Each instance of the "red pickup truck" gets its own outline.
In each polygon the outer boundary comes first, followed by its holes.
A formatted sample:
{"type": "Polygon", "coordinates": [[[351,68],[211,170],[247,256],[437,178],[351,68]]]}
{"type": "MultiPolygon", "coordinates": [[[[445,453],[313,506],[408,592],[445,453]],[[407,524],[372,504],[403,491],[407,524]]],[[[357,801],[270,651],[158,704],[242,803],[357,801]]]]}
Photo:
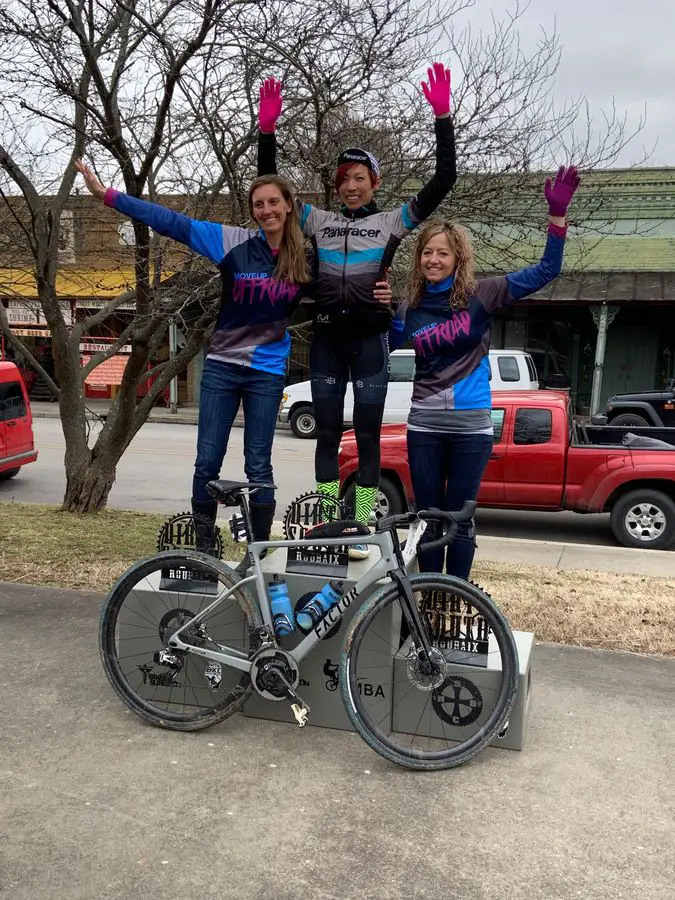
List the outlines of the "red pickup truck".
{"type": "MultiPolygon", "coordinates": [[[[479,506],[547,511],[571,510],[581,513],[610,513],[611,529],[617,541],[625,546],[661,550],[675,544],[675,445],[675,429],[638,429],[580,425],[573,421],[568,394],[543,390],[530,392],[505,392],[493,396],[492,416],[495,429],[495,444],[479,490],[479,506]],[[661,447],[645,449],[622,445],[620,438],[625,431],[660,439],[661,447]]],[[[405,425],[388,425],[383,428],[381,445],[382,455],[378,515],[400,512],[414,503],[407,458],[405,425]]],[[[339,447],[340,473],[343,496],[349,494],[355,478],[358,458],[353,432],[348,432],[339,447]]]]}

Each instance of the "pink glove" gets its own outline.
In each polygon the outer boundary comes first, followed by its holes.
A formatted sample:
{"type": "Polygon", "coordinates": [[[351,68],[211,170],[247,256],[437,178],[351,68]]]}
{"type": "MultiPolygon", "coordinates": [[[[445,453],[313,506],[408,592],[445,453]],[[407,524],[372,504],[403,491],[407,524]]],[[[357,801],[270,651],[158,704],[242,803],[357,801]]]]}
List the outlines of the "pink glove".
{"type": "Polygon", "coordinates": [[[259,118],[259,131],[266,133],[274,133],[277,120],[281,114],[282,108],[281,83],[273,78],[268,78],[264,82],[260,89],[259,118]]]}
{"type": "Polygon", "coordinates": [[[570,203],[580,183],[580,177],[577,170],[573,165],[567,169],[563,165],[558,170],[554,183],[549,177],[546,181],[545,188],[545,197],[548,203],[550,216],[565,217],[570,203]]]}
{"type": "Polygon", "coordinates": [[[447,115],[450,111],[451,89],[451,79],[450,70],[445,67],[442,63],[434,63],[432,68],[427,69],[428,75],[429,83],[422,82],[421,85],[425,98],[432,107],[436,117],[447,115]]]}

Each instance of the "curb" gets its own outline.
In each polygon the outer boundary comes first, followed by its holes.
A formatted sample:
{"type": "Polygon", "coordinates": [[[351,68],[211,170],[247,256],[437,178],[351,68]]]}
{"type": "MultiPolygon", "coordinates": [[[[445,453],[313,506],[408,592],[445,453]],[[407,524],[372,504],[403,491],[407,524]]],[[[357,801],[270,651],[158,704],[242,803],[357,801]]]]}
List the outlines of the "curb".
{"type": "MultiPolygon", "coordinates": [[[[604,572],[610,574],[665,578],[675,578],[675,550],[664,551],[546,541],[538,541],[534,539],[505,538],[478,534],[477,562],[507,563],[525,566],[552,568],[564,571],[581,571],[604,572]]],[[[283,534],[283,521],[275,520],[272,526],[272,534],[283,534]]],[[[217,518],[217,524],[229,532],[229,517],[217,518]]]]}
{"type": "MultiPolygon", "coordinates": [[[[195,409],[194,413],[180,412],[175,415],[168,412],[151,413],[145,423],[162,424],[179,424],[196,426],[198,422],[198,411],[195,409]]],[[[60,419],[58,407],[53,410],[38,408],[32,404],[31,409],[33,419],[60,419]]],[[[88,408],[85,412],[85,416],[88,421],[104,420],[107,416],[107,411],[99,413],[88,408]]],[[[277,423],[276,430],[290,433],[290,426],[285,423],[277,423]]],[[[243,416],[236,416],[233,427],[244,428],[243,416]]]]}

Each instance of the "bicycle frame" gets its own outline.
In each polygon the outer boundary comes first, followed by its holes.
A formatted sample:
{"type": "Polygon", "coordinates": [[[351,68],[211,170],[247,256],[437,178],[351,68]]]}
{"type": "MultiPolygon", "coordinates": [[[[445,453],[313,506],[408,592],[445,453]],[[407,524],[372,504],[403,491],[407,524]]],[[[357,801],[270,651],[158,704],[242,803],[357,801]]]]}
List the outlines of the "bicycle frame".
{"type": "MultiPolygon", "coordinates": [[[[419,611],[413,599],[408,581],[404,558],[390,531],[368,535],[345,536],[336,538],[321,538],[320,545],[327,547],[337,547],[361,544],[375,545],[380,549],[380,559],[332,606],[304,639],[292,650],[286,651],[297,664],[307,657],[330,629],[341,620],[344,613],[371,585],[388,576],[399,585],[425,650],[429,653],[430,649],[419,611]]],[[[254,542],[247,545],[255,573],[241,580],[174,633],[168,641],[169,647],[191,653],[245,672],[251,672],[252,664],[247,654],[232,648],[221,648],[227,652],[211,650],[184,643],[180,636],[186,629],[198,623],[240,587],[254,583],[258,603],[265,626],[274,634],[272,613],[261,563],[261,552],[266,549],[316,547],[318,543],[316,538],[312,540],[254,542]]],[[[412,548],[406,547],[407,552],[412,556],[419,540],[419,535],[412,548]]]]}

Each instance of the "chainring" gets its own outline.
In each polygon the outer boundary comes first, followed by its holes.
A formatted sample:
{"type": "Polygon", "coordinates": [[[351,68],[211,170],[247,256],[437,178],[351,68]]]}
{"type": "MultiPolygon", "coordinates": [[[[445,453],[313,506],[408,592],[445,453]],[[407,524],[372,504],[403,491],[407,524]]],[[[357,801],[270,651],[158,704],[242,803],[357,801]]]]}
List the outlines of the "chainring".
{"type": "Polygon", "coordinates": [[[275,674],[280,671],[294,690],[297,686],[299,681],[299,673],[298,666],[289,654],[278,648],[271,647],[260,650],[252,661],[251,677],[254,689],[265,699],[279,701],[286,699],[283,682],[275,674]]]}

